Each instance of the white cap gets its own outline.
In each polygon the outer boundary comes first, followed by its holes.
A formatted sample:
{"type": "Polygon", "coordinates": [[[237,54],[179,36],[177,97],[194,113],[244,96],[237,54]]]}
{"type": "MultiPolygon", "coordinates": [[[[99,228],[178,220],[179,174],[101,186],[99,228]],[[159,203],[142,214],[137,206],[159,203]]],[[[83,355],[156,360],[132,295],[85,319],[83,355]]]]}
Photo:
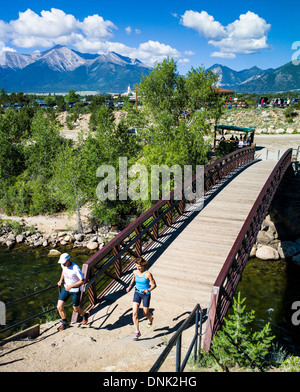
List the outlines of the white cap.
{"type": "Polygon", "coordinates": [[[63,253],[62,255],[61,253],[58,263],[63,264],[69,260],[70,259],[70,255],[67,253],[63,253]]]}

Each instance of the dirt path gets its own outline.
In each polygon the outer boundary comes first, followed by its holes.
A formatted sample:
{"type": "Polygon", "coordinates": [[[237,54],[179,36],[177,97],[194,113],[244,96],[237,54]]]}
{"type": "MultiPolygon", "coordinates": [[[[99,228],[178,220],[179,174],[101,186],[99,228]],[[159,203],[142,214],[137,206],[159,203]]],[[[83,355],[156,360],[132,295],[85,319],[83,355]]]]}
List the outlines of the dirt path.
{"type": "MultiPolygon", "coordinates": [[[[140,310],[140,328],[142,335],[137,342],[132,340],[134,331],[132,320],[131,302],[133,295],[132,291],[127,294],[124,289],[122,296],[115,302],[108,301],[95,310],[91,316],[87,325],[83,326],[79,323],[74,323],[67,329],[58,333],[56,329],[60,322],[51,322],[41,326],[41,335],[35,339],[9,342],[0,347],[0,372],[63,372],[67,371],[86,372],[148,372],[164,348],[166,343],[170,338],[180,322],[186,318],[186,314],[174,316],[176,312],[172,309],[162,311],[158,298],[153,297],[151,309],[154,315],[154,322],[152,328],[147,328],[147,321],[140,310]]],[[[175,371],[175,365],[174,354],[172,352],[168,360],[161,370],[166,371],[175,371]]]]}

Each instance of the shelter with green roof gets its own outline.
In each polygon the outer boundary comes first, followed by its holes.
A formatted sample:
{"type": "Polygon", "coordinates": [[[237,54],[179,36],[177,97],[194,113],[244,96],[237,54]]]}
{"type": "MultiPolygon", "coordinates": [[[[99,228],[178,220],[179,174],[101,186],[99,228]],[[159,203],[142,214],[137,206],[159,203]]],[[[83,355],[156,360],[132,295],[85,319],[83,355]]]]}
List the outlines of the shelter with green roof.
{"type": "Polygon", "coordinates": [[[249,134],[251,147],[252,145],[253,147],[254,139],[255,128],[247,127],[242,127],[230,125],[217,125],[215,126],[214,135],[214,149],[215,151],[217,141],[220,141],[220,139],[217,139],[217,131],[219,131],[222,137],[223,134],[224,136],[224,130],[227,130],[232,132],[236,132],[240,134],[244,133],[249,134]]]}

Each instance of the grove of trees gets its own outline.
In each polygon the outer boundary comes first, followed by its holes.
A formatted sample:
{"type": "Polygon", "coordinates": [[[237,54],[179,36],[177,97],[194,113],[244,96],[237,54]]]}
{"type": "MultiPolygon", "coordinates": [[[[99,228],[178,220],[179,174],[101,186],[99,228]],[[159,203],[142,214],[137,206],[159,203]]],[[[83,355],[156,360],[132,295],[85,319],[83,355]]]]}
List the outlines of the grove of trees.
{"type": "MultiPolygon", "coordinates": [[[[151,205],[151,200],[98,200],[96,190],[99,180],[96,175],[99,165],[110,165],[115,167],[118,176],[119,157],[126,157],[129,167],[137,163],[149,168],[153,165],[201,165],[207,162],[210,144],[204,137],[209,133],[211,126],[211,119],[220,117],[222,107],[222,99],[216,95],[213,86],[217,77],[201,68],[191,69],[186,76],[179,75],[175,60],[166,59],[161,63],[157,64],[149,75],[143,77],[137,89],[143,106],[136,106],[128,103],[122,108],[127,114],[117,124],[114,115],[101,96],[94,97],[91,107],[90,128],[88,132],[81,132],[77,143],[61,136],[55,109],[45,110],[29,104],[23,96],[25,104],[20,110],[7,109],[0,115],[0,208],[8,214],[24,215],[47,214],[67,210],[78,212],[78,221],[80,229],[80,207],[88,202],[95,218],[99,223],[127,224],[130,216],[136,216],[151,205]],[[130,132],[134,128],[138,133],[130,132]]],[[[71,91],[68,99],[78,98],[71,91]]],[[[6,95],[2,88],[0,95],[4,99],[6,95]]],[[[64,100],[60,100],[60,107],[63,107],[64,100]]]]}

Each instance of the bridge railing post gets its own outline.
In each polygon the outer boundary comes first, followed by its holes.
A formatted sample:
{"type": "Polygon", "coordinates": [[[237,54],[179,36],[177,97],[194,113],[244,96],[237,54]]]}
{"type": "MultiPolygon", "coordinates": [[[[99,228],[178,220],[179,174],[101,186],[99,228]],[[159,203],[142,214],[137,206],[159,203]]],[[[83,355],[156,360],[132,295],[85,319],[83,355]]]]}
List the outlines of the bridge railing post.
{"type": "Polygon", "coordinates": [[[203,341],[203,350],[208,351],[209,351],[214,331],[215,320],[217,312],[217,306],[219,298],[219,294],[220,288],[215,286],[214,286],[212,290],[211,297],[210,305],[208,314],[207,325],[207,329],[206,329],[203,341]]]}
{"type": "MultiPolygon", "coordinates": [[[[119,279],[121,278],[122,274],[122,270],[120,258],[118,258],[115,262],[114,264],[116,277],[119,279]]],[[[118,255],[118,254],[120,250],[120,246],[118,243],[113,249],[113,251],[114,255],[118,255]]]]}
{"type": "MultiPolygon", "coordinates": [[[[167,225],[170,226],[171,226],[173,222],[172,217],[172,209],[170,209],[167,213],[167,225]]],[[[168,200],[167,203],[167,207],[170,208],[172,203],[171,200],[168,200]]]]}
{"type": "MultiPolygon", "coordinates": [[[[140,237],[138,240],[137,238],[136,245],[136,252],[139,257],[143,256],[142,255],[142,242],[140,237]]],[[[137,237],[140,233],[141,231],[141,226],[138,226],[138,227],[134,229],[136,230],[135,231],[137,237]]]]}
{"type": "MultiPolygon", "coordinates": [[[[158,231],[158,229],[159,225],[157,221],[155,222],[154,222],[153,227],[153,236],[155,240],[157,240],[159,236],[158,231]]],[[[156,210],[155,213],[154,211],[152,215],[153,221],[154,221],[156,220],[158,216],[158,212],[156,210]]]]}

